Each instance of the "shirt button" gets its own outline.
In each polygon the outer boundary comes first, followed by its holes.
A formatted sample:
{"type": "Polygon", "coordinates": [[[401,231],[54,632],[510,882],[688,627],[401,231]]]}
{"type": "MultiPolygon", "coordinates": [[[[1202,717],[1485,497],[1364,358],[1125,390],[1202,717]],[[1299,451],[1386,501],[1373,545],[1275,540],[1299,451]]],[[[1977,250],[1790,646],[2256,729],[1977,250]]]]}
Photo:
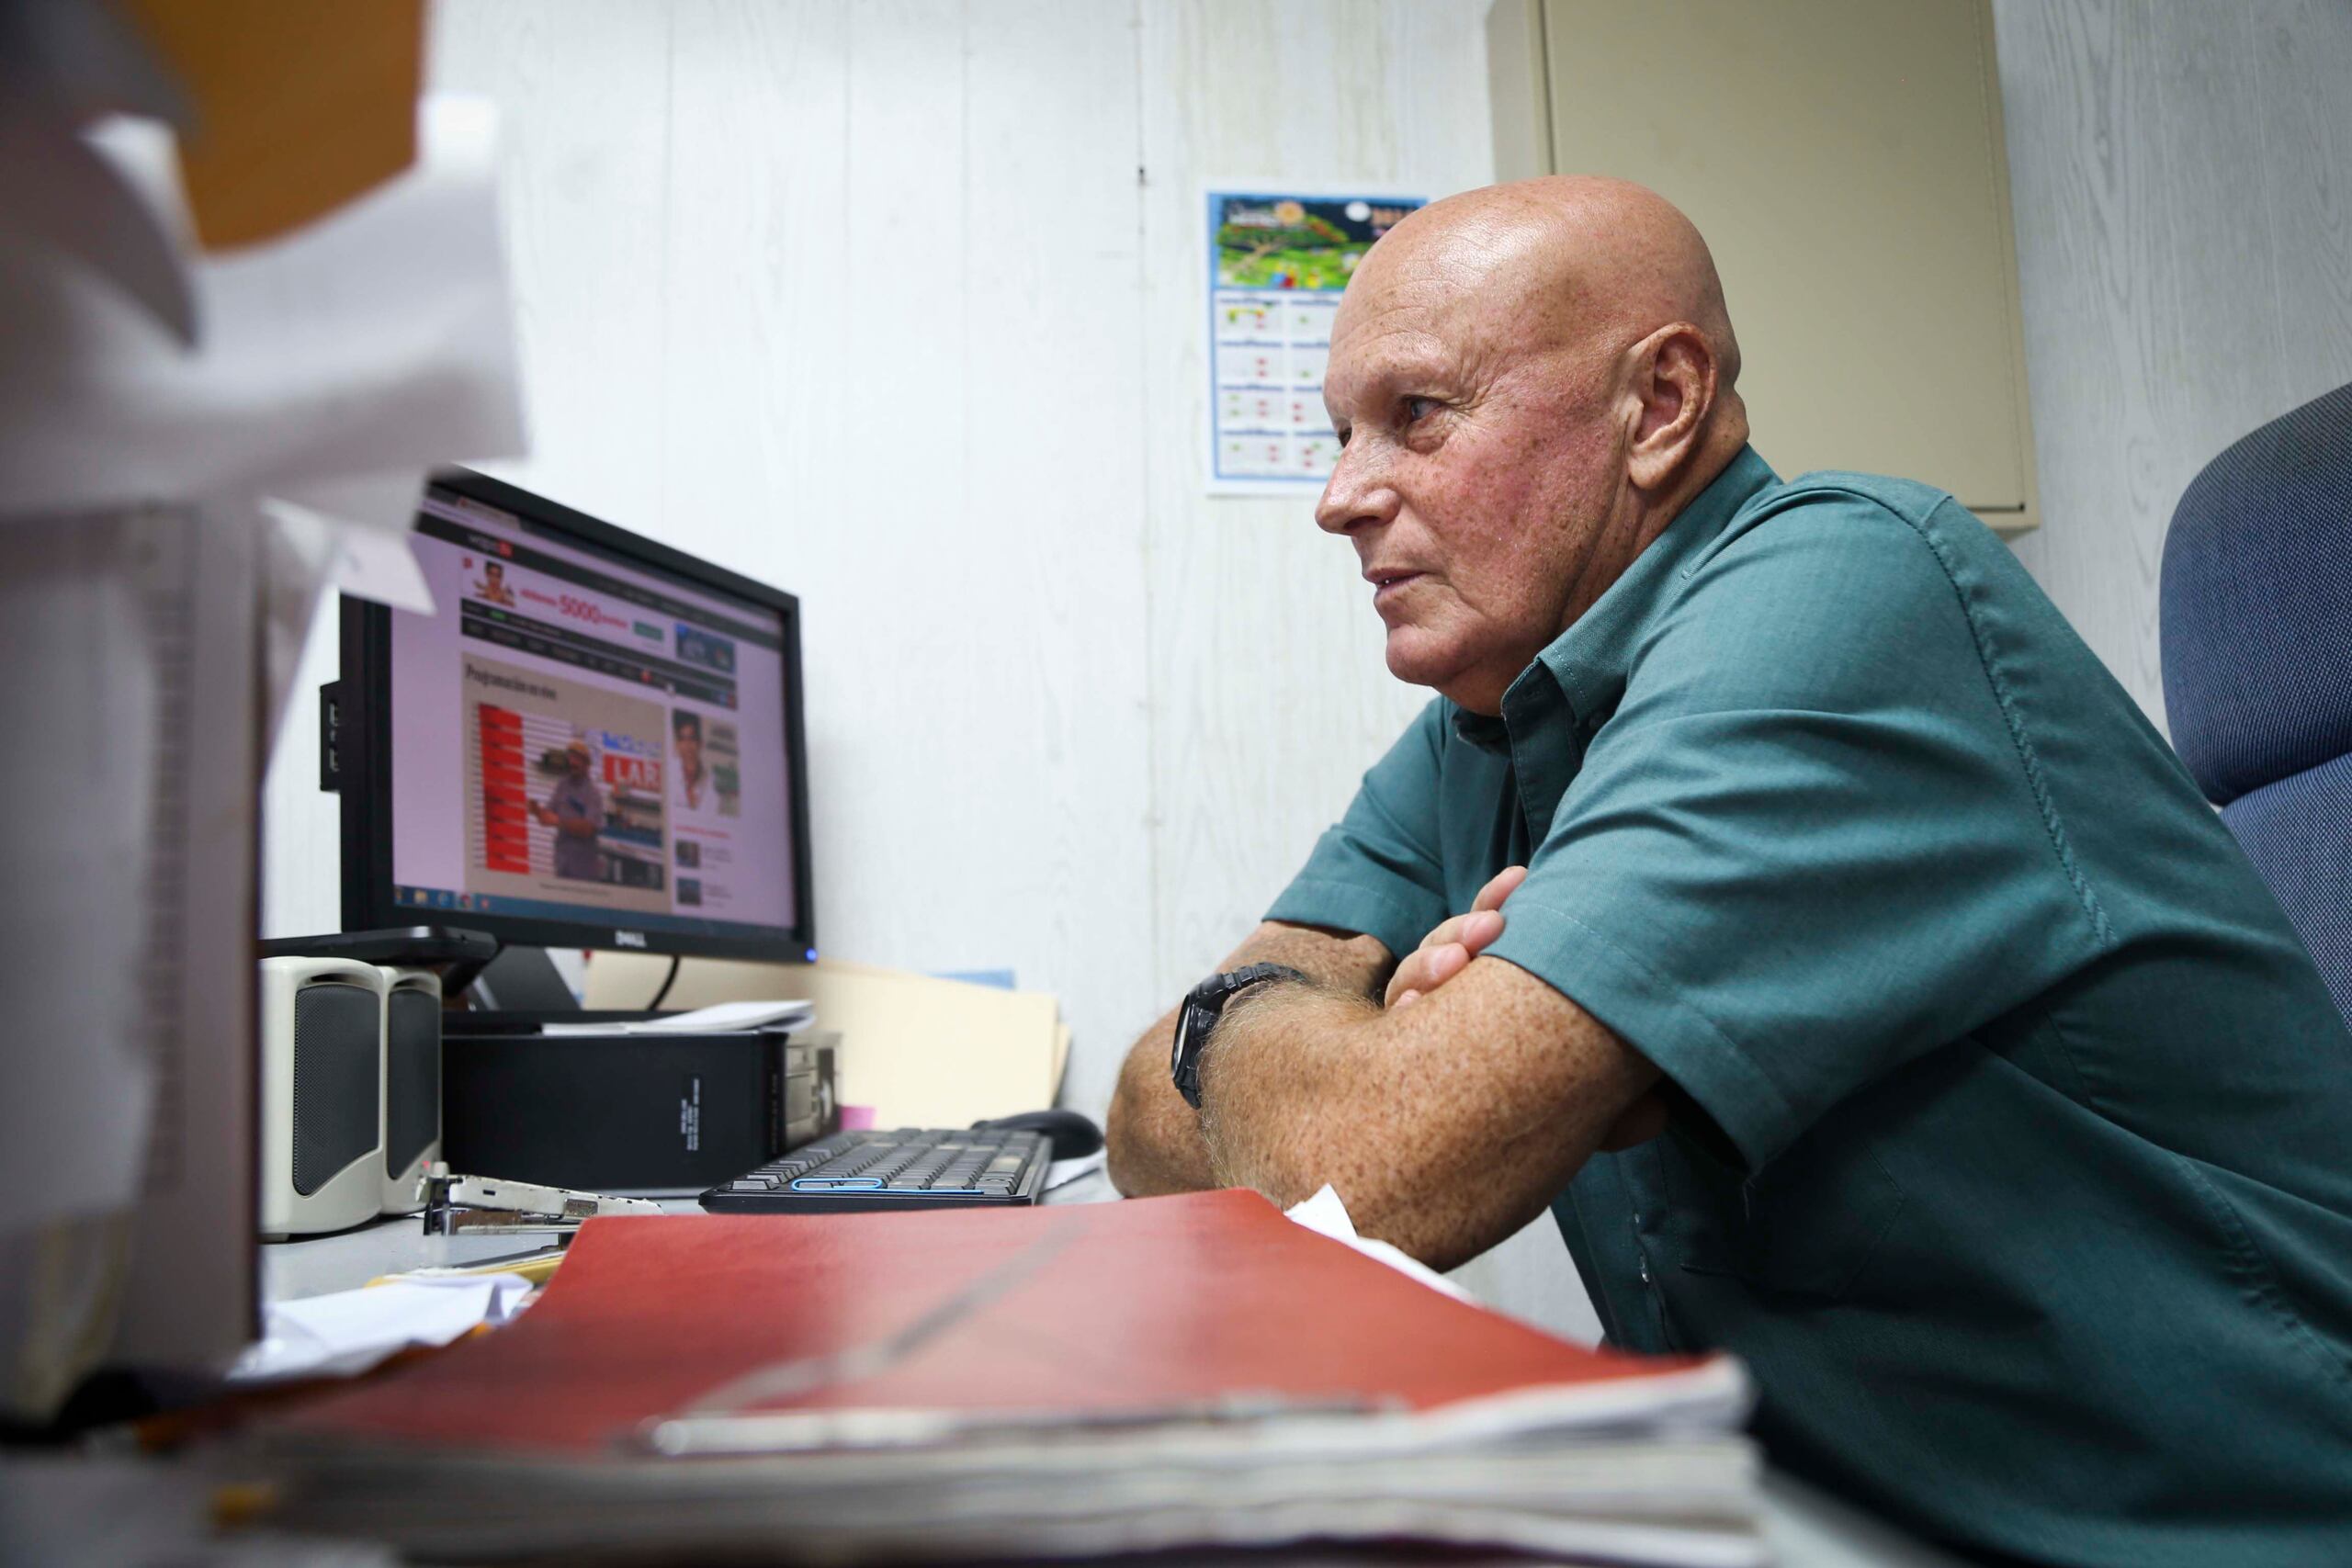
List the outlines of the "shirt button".
{"type": "Polygon", "coordinates": [[[1645,1255],[1639,1257],[1637,1260],[1638,1274],[1641,1280],[1645,1286],[1652,1282],[1650,1270],[1648,1267],[1645,1255]]]}

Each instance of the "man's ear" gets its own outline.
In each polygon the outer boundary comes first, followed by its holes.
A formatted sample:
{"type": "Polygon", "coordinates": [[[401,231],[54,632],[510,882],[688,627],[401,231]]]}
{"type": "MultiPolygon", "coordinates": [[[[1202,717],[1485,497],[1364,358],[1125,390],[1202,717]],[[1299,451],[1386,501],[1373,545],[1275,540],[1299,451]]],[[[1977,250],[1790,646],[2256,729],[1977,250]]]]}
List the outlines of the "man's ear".
{"type": "Polygon", "coordinates": [[[1658,329],[1631,350],[1634,424],[1627,457],[1629,479],[1640,490],[1654,491],[1667,489],[1695,449],[1702,423],[1715,399],[1717,369],[1713,351],[1696,327],[1682,321],[1658,329]]]}

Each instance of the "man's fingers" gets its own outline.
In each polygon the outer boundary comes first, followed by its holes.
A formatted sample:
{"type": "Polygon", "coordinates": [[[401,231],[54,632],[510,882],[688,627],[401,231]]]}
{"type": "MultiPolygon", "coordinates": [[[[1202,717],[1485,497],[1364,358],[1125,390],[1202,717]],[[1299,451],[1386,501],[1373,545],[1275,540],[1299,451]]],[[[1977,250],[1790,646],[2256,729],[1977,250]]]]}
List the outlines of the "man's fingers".
{"type": "Polygon", "coordinates": [[[1408,956],[1398,966],[1385,992],[1385,1005],[1394,1007],[1407,992],[1424,993],[1437,987],[1464,968],[1470,961],[1471,953],[1460,942],[1451,942],[1433,947],[1425,947],[1408,956]]]}
{"type": "Polygon", "coordinates": [[[1487,882],[1473,901],[1472,911],[1498,910],[1505,901],[1526,879],[1528,869],[1525,865],[1513,865],[1505,868],[1487,882]]]}
{"type": "Polygon", "coordinates": [[[1497,911],[1481,910],[1450,918],[1432,930],[1423,940],[1419,950],[1424,951],[1456,943],[1465,946],[1474,953],[1495,940],[1504,929],[1504,917],[1497,911]]]}
{"type": "Polygon", "coordinates": [[[1385,1005],[1393,1009],[1429,992],[1467,966],[1469,960],[1501,935],[1506,919],[1498,908],[1526,877],[1526,867],[1514,865],[1498,874],[1481,889],[1470,912],[1446,919],[1430,931],[1416,952],[1407,956],[1392,976],[1385,992],[1385,1005]]]}
{"type": "MultiPolygon", "coordinates": [[[[1427,993],[1464,969],[1471,959],[1498,937],[1505,928],[1505,916],[1488,907],[1447,919],[1430,931],[1413,953],[1408,954],[1393,975],[1385,992],[1385,1006],[1397,1007],[1406,992],[1427,993]]],[[[1514,879],[1495,897],[1498,903],[1518,883],[1514,879]]],[[[1499,876],[1481,895],[1482,898],[1504,882],[1499,876]]]]}
{"type": "Polygon", "coordinates": [[[1401,964],[1398,971],[1406,977],[1408,987],[1426,991],[1442,985],[1466,966],[1470,958],[1469,951],[1460,942],[1450,942],[1419,951],[1409,958],[1410,973],[1401,964]]]}
{"type": "Polygon", "coordinates": [[[1419,951],[1424,951],[1459,940],[1461,930],[1467,915],[1452,917],[1442,921],[1425,935],[1419,946],[1419,951]]]}

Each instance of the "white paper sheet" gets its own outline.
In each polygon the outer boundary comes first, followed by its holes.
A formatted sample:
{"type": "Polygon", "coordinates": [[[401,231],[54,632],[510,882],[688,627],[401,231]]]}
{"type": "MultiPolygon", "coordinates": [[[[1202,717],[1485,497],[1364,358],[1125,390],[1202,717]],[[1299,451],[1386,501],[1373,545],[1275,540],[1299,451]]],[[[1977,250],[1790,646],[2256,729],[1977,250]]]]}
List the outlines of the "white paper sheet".
{"type": "Polygon", "coordinates": [[[770,1027],[802,1029],[814,1021],[814,1002],[805,999],[729,1001],[650,1021],[617,1023],[543,1024],[543,1032],[553,1034],[606,1034],[614,1032],[651,1035],[733,1032],[770,1027]]]}
{"type": "MultiPolygon", "coordinates": [[[[291,538],[303,541],[296,547],[307,564],[312,565],[316,579],[341,593],[422,615],[435,613],[431,591],[412,551],[407,532],[345,525],[345,520],[275,496],[262,502],[263,509],[274,526],[291,538]]],[[[407,488],[412,511],[419,484],[412,482],[407,488]]]]}
{"type": "MultiPolygon", "coordinates": [[[[198,263],[194,269],[201,347],[187,354],[154,320],[67,257],[48,250],[0,254],[0,333],[12,346],[0,362],[0,467],[7,514],[55,513],[158,498],[263,496],[301,486],[519,452],[524,445],[512,313],[497,214],[493,164],[495,111],[484,101],[436,95],[421,105],[418,164],[379,189],[282,241],[198,263]]],[[[169,157],[167,141],[108,137],[103,145],[128,178],[168,200],[169,178],[141,162],[169,157]]]]}
{"type": "Polygon", "coordinates": [[[1385,1241],[1359,1235],[1342,1201],[1332,1186],[1326,1184],[1315,1195],[1286,1211],[1287,1217],[1317,1234],[1338,1241],[1457,1300],[1478,1305],[1468,1291],[1385,1241]]]}
{"type": "Polygon", "coordinates": [[[408,1348],[446,1346],[481,1324],[502,1325],[516,1314],[533,1287],[515,1273],[407,1278],[375,1286],[270,1304],[267,1310],[264,1338],[247,1350],[230,1373],[232,1381],[258,1382],[356,1374],[408,1348]]]}
{"type": "Polygon", "coordinates": [[[1089,1154],[1069,1158],[1054,1160],[1050,1163],[1042,1190],[1052,1191],[1105,1169],[1107,1151],[1099,1148],[1089,1154]]]}
{"type": "Polygon", "coordinates": [[[123,293],[126,300],[143,309],[183,346],[195,344],[198,328],[194,291],[169,212],[158,210],[100,146],[62,125],[28,115],[0,117],[0,209],[18,231],[37,235],[123,293]]]}

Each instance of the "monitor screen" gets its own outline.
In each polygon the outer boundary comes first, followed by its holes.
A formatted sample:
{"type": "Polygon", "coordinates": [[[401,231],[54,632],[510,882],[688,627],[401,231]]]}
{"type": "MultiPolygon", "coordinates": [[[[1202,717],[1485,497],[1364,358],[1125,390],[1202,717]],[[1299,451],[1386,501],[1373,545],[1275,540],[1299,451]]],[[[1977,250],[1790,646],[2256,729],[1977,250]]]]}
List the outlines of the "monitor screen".
{"type": "Polygon", "coordinates": [[[382,923],[472,924],[514,938],[592,946],[799,956],[808,936],[800,784],[795,602],[495,482],[442,476],[425,491],[413,546],[438,613],[385,612],[379,734],[388,765],[373,770],[389,797],[374,818],[387,840],[365,919],[382,923]]]}

